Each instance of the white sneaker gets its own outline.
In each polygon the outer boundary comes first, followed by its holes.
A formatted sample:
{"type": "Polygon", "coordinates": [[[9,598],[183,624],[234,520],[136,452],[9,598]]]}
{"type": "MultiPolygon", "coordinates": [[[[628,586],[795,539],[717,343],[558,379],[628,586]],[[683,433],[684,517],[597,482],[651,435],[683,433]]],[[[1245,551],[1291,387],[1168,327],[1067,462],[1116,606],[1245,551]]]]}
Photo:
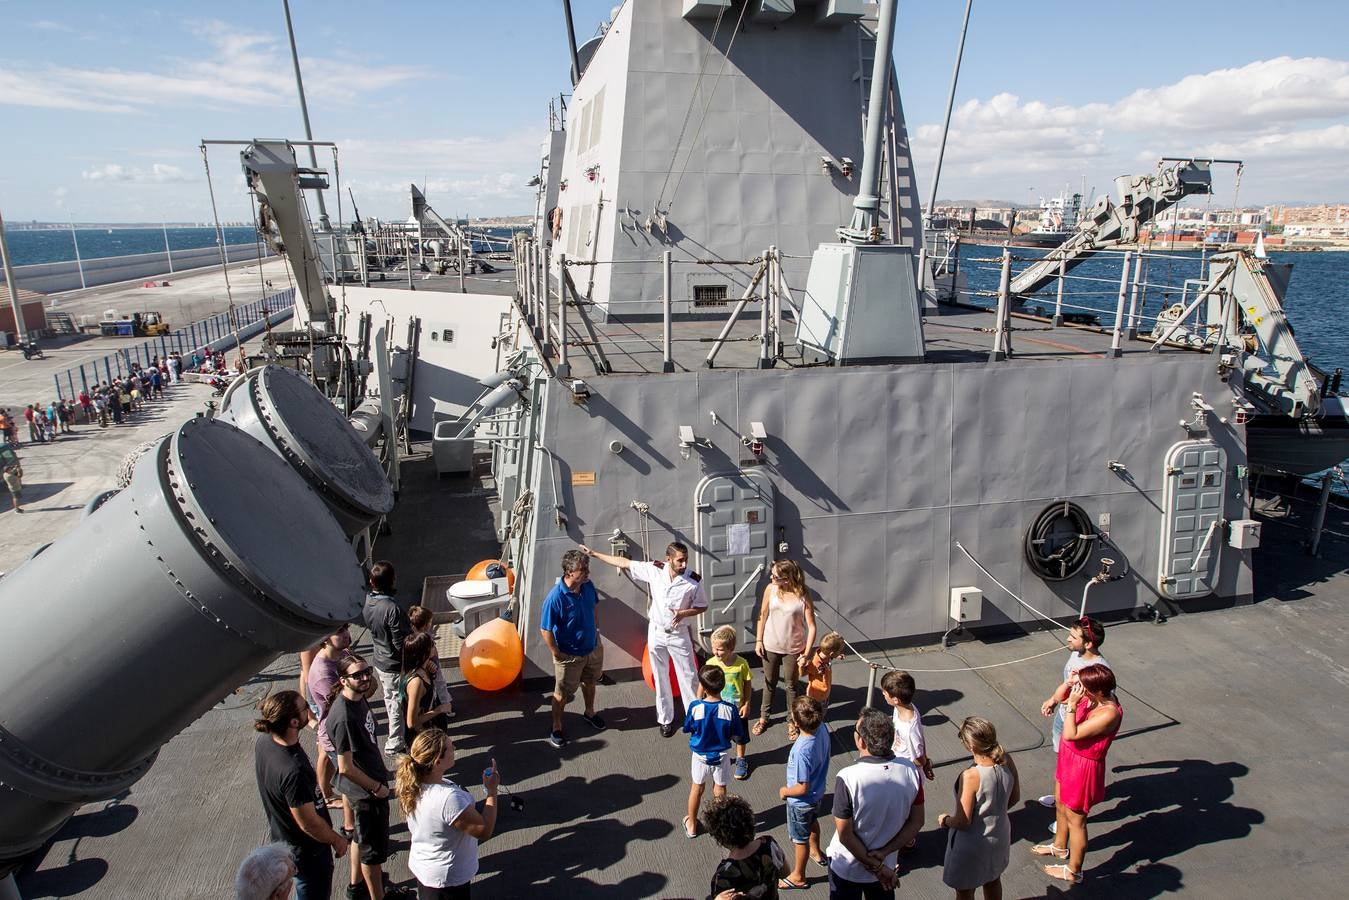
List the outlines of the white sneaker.
{"type": "Polygon", "coordinates": [[[1057,830],[1057,822],[1051,822],[1049,826],[1049,832],[1052,834],[1056,834],[1057,830]]]}
{"type": "Polygon", "coordinates": [[[1050,808],[1055,807],[1055,800],[1054,795],[1044,795],[1038,798],[1038,802],[1043,806],[1050,808]]]}

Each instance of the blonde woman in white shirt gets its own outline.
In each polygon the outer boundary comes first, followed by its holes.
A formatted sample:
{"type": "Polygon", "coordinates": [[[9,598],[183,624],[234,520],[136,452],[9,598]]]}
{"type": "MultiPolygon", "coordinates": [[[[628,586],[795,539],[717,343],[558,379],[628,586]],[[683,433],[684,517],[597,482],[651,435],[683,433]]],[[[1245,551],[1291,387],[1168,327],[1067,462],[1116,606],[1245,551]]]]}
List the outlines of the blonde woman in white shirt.
{"type": "Polygon", "coordinates": [[[479,870],[478,845],[492,836],[496,825],[499,778],[494,758],[482,777],[487,796],[480,813],[468,791],[444,777],[454,763],[454,745],[446,733],[438,728],[430,728],[417,735],[407,754],[400,758],[396,776],[396,793],[411,836],[408,867],[418,882],[418,900],[469,900],[471,880],[479,870]]]}

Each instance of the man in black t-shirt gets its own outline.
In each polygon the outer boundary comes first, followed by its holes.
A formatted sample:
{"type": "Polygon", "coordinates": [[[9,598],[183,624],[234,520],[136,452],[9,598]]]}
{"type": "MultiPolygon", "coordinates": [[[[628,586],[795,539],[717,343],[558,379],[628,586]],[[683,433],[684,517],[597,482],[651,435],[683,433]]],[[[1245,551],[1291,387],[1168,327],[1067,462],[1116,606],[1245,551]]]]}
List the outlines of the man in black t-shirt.
{"type": "Polygon", "coordinates": [[[371,900],[382,900],[386,897],[406,896],[399,888],[385,892],[381,867],[390,854],[389,839],[389,775],[376,739],[374,717],[367,700],[375,691],[374,669],[360,657],[352,655],[338,663],[341,690],[334,699],[324,723],[337,755],[338,776],[333,785],[353,808],[356,822],[355,840],[359,847],[362,874],[371,900]]]}
{"type": "Polygon", "coordinates": [[[285,690],[270,696],[259,705],[260,716],[253,725],[260,732],[255,745],[255,771],[260,796],[273,840],[287,845],[293,854],[296,870],[296,887],[299,900],[327,899],[331,892],[334,850],[339,857],[347,851],[348,841],[331,827],[326,808],[319,798],[315,772],[298,739],[299,733],[309,722],[309,707],[295,690],[285,690]]]}

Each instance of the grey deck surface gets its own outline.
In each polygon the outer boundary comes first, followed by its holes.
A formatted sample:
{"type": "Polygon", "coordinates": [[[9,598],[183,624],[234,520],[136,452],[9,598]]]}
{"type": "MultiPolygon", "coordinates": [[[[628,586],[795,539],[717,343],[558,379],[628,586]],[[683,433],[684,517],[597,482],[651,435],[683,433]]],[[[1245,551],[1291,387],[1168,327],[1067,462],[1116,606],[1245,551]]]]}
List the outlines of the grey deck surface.
{"type": "MultiPolygon", "coordinates": [[[[1302,503],[1290,518],[1265,523],[1265,547],[1257,555],[1257,602],[1251,606],[1174,616],[1166,625],[1124,622],[1110,628],[1103,650],[1120,676],[1125,730],[1109,754],[1107,800],[1091,815],[1086,884],[1070,889],[1043,876],[1028,847],[1045,837],[1051,813],[1033,800],[1052,789],[1052,755],[1038,706],[1056,683],[1064,652],[1001,668],[941,673],[921,671],[1000,663],[1056,648],[1046,632],[1015,638],[964,639],[952,650],[863,651],[915,671],[937,777],[928,787],[927,828],[906,861],[900,897],[950,897],[940,880],[943,834],[932,826],[938,813],[950,810],[952,782],[962,765],[952,725],[973,712],[991,717],[1015,756],[1023,778],[1023,805],[1013,812],[1013,860],[1004,877],[1007,897],[1154,897],[1182,890],[1196,897],[1336,896],[1342,891],[1341,856],[1349,837],[1343,805],[1349,794],[1349,722],[1340,712],[1349,682],[1349,522],[1335,510],[1321,560],[1308,559],[1296,545],[1310,514],[1302,503]]],[[[684,739],[658,736],[648,688],[618,672],[619,684],[600,688],[600,706],[611,727],[598,734],[579,720],[579,700],[565,720],[572,743],[561,752],[548,748],[546,688],[534,685],[489,695],[452,685],[459,711],[453,730],[459,752],[453,775],[469,785],[493,756],[510,788],[527,801],[522,814],[503,807],[496,836],[482,846],[475,897],[703,897],[720,851],[706,835],[689,842],[678,827],[687,794],[689,754],[684,739]]],[[[86,807],[17,880],[25,898],[217,898],[229,896],[233,871],[246,852],[266,839],[252,774],[251,704],[269,691],[293,686],[297,668],[291,656],[276,663],[166,746],[152,771],[123,798],[86,807]]],[[[417,575],[460,571],[485,545],[482,523],[441,542],[418,530],[450,497],[479,489],[414,470],[410,477],[424,480],[417,504],[401,507],[381,552],[399,564],[405,591],[417,575]]],[[[732,787],[755,806],[762,827],[786,842],[782,805],[776,798],[787,750],[782,720],[750,745],[753,777],[732,787]]],[[[862,701],[868,669],[855,661],[839,665],[830,721],[836,732],[832,772],[851,762],[850,722],[862,701]]],[[[405,880],[407,830],[394,826],[401,851],[388,870],[405,880]]],[[[811,869],[811,896],[826,896],[822,870],[811,869]]],[[[127,703],[136,702],[137,685],[127,685],[127,703]]]]}
{"type": "MultiPolygon", "coordinates": [[[[574,375],[586,376],[606,371],[616,374],[661,374],[663,363],[663,323],[658,320],[607,320],[593,312],[587,317],[574,304],[568,311],[568,353],[574,375]]],[[[925,361],[931,363],[986,364],[992,347],[994,316],[991,311],[973,307],[945,306],[924,316],[925,361]]],[[[1111,345],[1111,331],[1103,328],[1067,325],[1054,328],[1049,320],[1028,314],[1015,314],[1012,321],[1014,358],[1052,361],[1077,357],[1105,357],[1111,345]]],[[[695,371],[706,367],[706,359],[727,318],[675,319],[672,328],[672,357],[676,371],[695,371]]],[[[758,367],[760,320],[757,314],[746,314],[737,320],[714,361],[715,368],[750,369],[758,367]]],[[[795,342],[795,324],[787,320],[783,325],[783,356],[777,367],[802,366],[801,352],[795,342]]],[[[1151,340],[1123,341],[1121,351],[1129,355],[1145,353],[1151,348],[1151,340]]],[[[1161,352],[1195,352],[1167,346],[1161,352]]]]}

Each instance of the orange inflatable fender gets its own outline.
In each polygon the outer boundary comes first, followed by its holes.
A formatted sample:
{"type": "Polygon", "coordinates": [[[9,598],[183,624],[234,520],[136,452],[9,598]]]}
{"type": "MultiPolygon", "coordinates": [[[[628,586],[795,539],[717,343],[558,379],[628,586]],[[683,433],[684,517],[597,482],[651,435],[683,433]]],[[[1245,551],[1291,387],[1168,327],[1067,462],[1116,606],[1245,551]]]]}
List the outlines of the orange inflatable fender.
{"type": "Polygon", "coordinates": [[[480,626],[467,636],[460,649],[460,666],[466,681],[472,686],[485,691],[495,691],[507,687],[519,677],[523,666],[523,645],[513,623],[501,618],[496,618],[480,626]]]}

